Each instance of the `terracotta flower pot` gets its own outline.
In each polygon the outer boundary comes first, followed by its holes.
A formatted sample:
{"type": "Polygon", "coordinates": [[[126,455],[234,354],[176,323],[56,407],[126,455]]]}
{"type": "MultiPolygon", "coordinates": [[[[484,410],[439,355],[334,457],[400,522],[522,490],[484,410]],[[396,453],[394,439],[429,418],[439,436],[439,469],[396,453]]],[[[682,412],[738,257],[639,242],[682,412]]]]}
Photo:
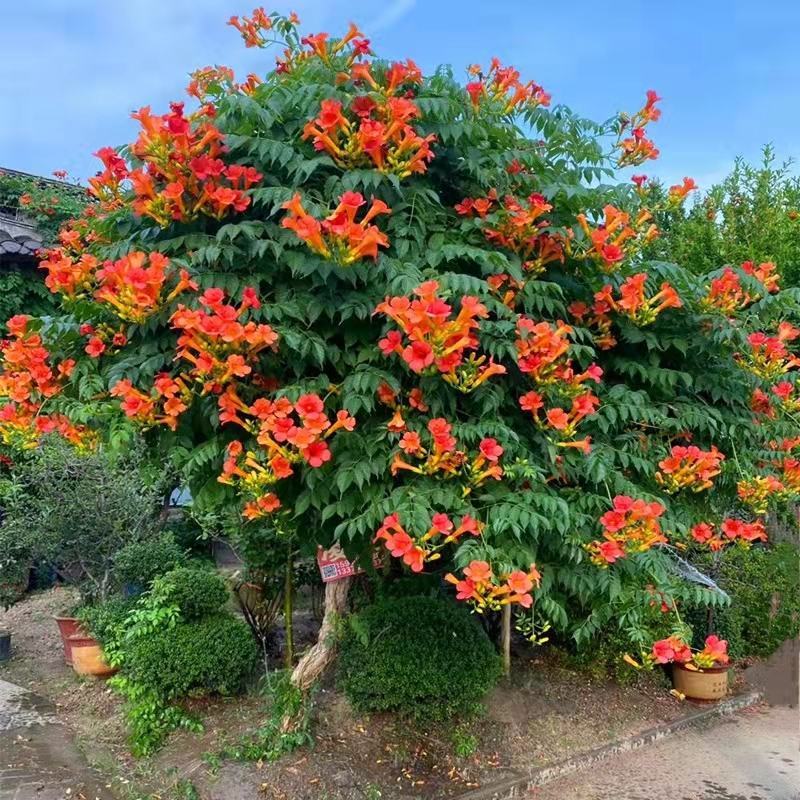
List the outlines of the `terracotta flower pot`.
{"type": "Polygon", "coordinates": [[[674,688],[689,698],[701,700],[719,700],[726,696],[728,689],[728,666],[721,666],[697,670],[687,669],[684,665],[676,663],[673,666],[672,676],[674,688]]]}
{"type": "Polygon", "coordinates": [[[65,663],[72,665],[71,645],[70,638],[75,635],[84,633],[80,625],[79,620],[73,617],[54,617],[58,626],[62,641],[64,650],[65,663]]]}
{"type": "Polygon", "coordinates": [[[103,653],[102,648],[96,640],[89,636],[82,634],[77,634],[70,637],[70,642],[73,668],[77,674],[99,677],[108,677],[114,674],[117,670],[109,666],[103,653]]]}

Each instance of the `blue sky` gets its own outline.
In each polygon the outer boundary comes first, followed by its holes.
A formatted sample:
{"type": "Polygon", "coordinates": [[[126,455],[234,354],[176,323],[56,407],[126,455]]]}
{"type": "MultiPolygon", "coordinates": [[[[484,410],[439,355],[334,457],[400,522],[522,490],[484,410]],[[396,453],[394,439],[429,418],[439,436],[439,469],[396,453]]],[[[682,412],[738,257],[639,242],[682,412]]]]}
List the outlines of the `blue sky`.
{"type": "MultiPolygon", "coordinates": [[[[755,159],[764,143],[773,141],[780,156],[800,158],[800,60],[795,57],[800,26],[800,3],[795,0],[630,0],[617,4],[580,0],[560,4],[518,0],[301,0],[288,4],[282,0],[267,9],[297,10],[306,32],[342,32],[350,19],[360,24],[380,55],[392,58],[411,57],[427,70],[442,62],[452,64],[459,75],[465,65],[498,56],[583,115],[603,120],[619,109],[635,110],[650,87],[664,97],[662,120],[650,130],[663,156],[646,170],[670,182],[690,174],[704,187],[725,175],[736,154],[755,159]]],[[[171,99],[181,98],[190,70],[209,64],[228,64],[239,73],[267,71],[275,58],[270,51],[246,50],[226,18],[249,12],[254,0],[25,0],[4,5],[0,30],[0,165],[45,175],[60,167],[85,180],[97,168],[91,153],[104,145],[131,141],[136,130],[129,111],[147,104],[160,113],[171,99]]]]}

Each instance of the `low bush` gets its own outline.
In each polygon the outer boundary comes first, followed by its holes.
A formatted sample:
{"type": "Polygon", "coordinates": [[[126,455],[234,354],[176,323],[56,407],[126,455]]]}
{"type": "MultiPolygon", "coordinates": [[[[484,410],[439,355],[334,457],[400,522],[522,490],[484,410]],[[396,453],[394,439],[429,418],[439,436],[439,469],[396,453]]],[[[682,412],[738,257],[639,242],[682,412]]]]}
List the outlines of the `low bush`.
{"type": "MultiPolygon", "coordinates": [[[[745,550],[734,546],[715,556],[707,556],[701,565],[731,597],[731,605],[714,611],[711,628],[729,643],[729,651],[735,658],[768,657],[787,639],[797,636],[800,631],[800,549],[789,543],[781,543],[770,547],[755,547],[745,550]]],[[[698,610],[691,619],[696,637],[703,638],[708,631],[706,610],[698,610]]]]}
{"type": "Polygon", "coordinates": [[[166,701],[194,694],[230,694],[239,690],[253,670],[258,659],[257,647],[248,628],[242,621],[225,614],[216,614],[195,622],[180,622],[171,627],[166,627],[137,638],[126,645],[124,655],[124,672],[127,679],[147,688],[166,701]]]}
{"type": "Polygon", "coordinates": [[[229,596],[227,585],[223,577],[213,571],[196,567],[178,567],[155,579],[152,588],[152,595],[161,606],[175,606],[179,609],[181,618],[185,621],[198,620],[221,611],[229,596]]]}
{"type": "Polygon", "coordinates": [[[184,554],[171,532],[164,532],[160,536],[130,542],[119,551],[115,558],[115,569],[117,580],[122,584],[128,584],[147,589],[155,578],[179,566],[184,554]]]}
{"type": "Polygon", "coordinates": [[[442,598],[418,596],[383,600],[350,617],[342,638],[339,677],[341,686],[356,709],[360,711],[395,710],[415,717],[444,718],[473,709],[497,680],[501,671],[500,660],[482,629],[465,610],[442,598]]]}

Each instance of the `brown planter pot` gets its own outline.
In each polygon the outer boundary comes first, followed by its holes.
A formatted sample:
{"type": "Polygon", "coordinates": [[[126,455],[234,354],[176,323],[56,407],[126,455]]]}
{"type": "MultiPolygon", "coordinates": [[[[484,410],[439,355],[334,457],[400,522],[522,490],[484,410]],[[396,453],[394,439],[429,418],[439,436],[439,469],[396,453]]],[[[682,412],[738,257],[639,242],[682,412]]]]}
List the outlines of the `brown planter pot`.
{"type": "Polygon", "coordinates": [[[79,633],[69,638],[72,652],[72,662],[73,668],[77,674],[99,677],[108,677],[114,674],[117,670],[109,666],[106,660],[101,647],[97,641],[91,637],[79,633]]]}
{"type": "Polygon", "coordinates": [[[684,665],[676,663],[673,666],[672,676],[674,688],[689,698],[701,700],[709,700],[714,701],[722,699],[727,695],[729,666],[724,666],[695,670],[687,669],[684,665]]]}
{"type": "Polygon", "coordinates": [[[54,617],[58,626],[63,645],[65,661],[68,664],[72,664],[72,658],[70,637],[85,633],[81,627],[79,620],[73,617],[54,617]]]}

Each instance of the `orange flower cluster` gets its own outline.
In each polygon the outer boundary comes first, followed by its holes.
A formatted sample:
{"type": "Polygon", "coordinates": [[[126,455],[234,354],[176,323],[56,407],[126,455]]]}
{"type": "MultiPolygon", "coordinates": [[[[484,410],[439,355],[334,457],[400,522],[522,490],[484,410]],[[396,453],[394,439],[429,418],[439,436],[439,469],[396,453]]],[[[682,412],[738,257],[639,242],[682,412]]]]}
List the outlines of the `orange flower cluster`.
{"type": "Polygon", "coordinates": [[[742,503],[755,513],[761,515],[766,514],[772,501],[785,499],[791,493],[783,483],[776,477],[771,475],[744,478],[737,483],[737,494],[742,503]]]}
{"type": "Polygon", "coordinates": [[[367,202],[359,192],[345,192],[340,198],[336,209],[327,217],[321,221],[310,215],[302,205],[300,194],[296,194],[282,206],[290,213],[282,220],[282,226],[292,231],[313,251],[325,258],[346,266],[367,257],[378,259],[378,247],[389,247],[388,237],[374,224],[370,224],[376,216],[392,213],[390,208],[381,200],[373,199],[371,207],[358,223],[355,218],[359,210],[367,202]]]}
{"type": "Polygon", "coordinates": [[[613,319],[610,315],[616,305],[616,301],[613,296],[613,287],[607,284],[603,289],[595,293],[592,307],[581,301],[574,301],[568,306],[568,310],[575,320],[597,331],[593,341],[599,349],[606,350],[611,349],[617,342],[612,332],[613,319]]]}
{"type": "Polygon", "coordinates": [[[711,551],[718,551],[724,549],[727,545],[737,541],[744,546],[748,546],[755,541],[766,541],[767,537],[763,522],[757,521],[749,523],[737,519],[729,518],[720,523],[718,531],[715,525],[708,523],[699,523],[691,528],[690,533],[693,540],[708,547],[711,551]]]}
{"type": "Polygon", "coordinates": [[[505,306],[513,310],[515,308],[517,297],[527,284],[518,280],[506,273],[501,273],[489,276],[485,279],[491,293],[497,297],[505,306]]]}
{"type": "Polygon", "coordinates": [[[800,495],[800,460],[793,458],[785,458],[779,463],[782,470],[782,481],[788,493],[792,495],[800,495]]]}
{"type": "Polygon", "coordinates": [[[135,388],[129,379],[121,379],[110,389],[111,396],[121,398],[121,408],[127,417],[146,427],[162,424],[176,431],[180,415],[191,405],[192,395],[182,376],[174,378],[165,372],[155,376],[154,384],[150,392],[146,393],[135,388]]]}
{"type": "Polygon", "coordinates": [[[504,114],[510,114],[523,109],[531,109],[541,106],[548,107],[552,98],[542,87],[532,81],[521,83],[519,71],[512,67],[504,67],[497,58],[492,58],[488,72],[484,73],[480,65],[471,65],[468,70],[470,77],[474,79],[467,84],[466,89],[473,107],[477,109],[488,105],[504,114]]]}
{"type": "Polygon", "coordinates": [[[667,539],[662,532],[659,521],[665,510],[664,506],[656,502],[649,503],[639,499],[635,500],[625,495],[617,495],[613,501],[613,509],[605,513],[600,519],[603,530],[603,540],[595,541],[586,546],[593,562],[599,566],[606,567],[614,562],[631,554],[644,552],[657,544],[666,543],[667,539]]]}
{"type": "Polygon", "coordinates": [[[570,345],[569,335],[573,332],[572,327],[559,320],[554,324],[545,321],[535,322],[526,316],[519,316],[517,323],[517,337],[515,344],[519,369],[541,385],[551,384],[562,380],[571,367],[571,361],[568,357],[570,345]]]}
{"type": "Polygon", "coordinates": [[[787,322],[780,322],[776,336],[769,336],[762,332],[756,332],[749,335],[748,340],[751,349],[749,353],[737,355],[737,361],[741,366],[762,379],[770,381],[775,380],[793,368],[800,367],[800,359],[788,349],[787,344],[800,337],[800,330],[787,322]]]}
{"type": "Polygon", "coordinates": [[[690,488],[694,493],[710,489],[713,484],[713,478],[719,474],[721,470],[720,466],[725,457],[714,445],[709,451],[703,451],[695,445],[689,446],[672,446],[670,456],[659,462],[660,471],[656,473],[655,479],[669,493],[674,493],[684,488],[690,488]]]}
{"type": "Polygon", "coordinates": [[[88,247],[98,239],[92,228],[89,215],[69,222],[58,232],[58,245],[45,251],[39,266],[47,271],[45,284],[51,292],[60,294],[71,300],[85,296],[94,288],[94,277],[99,264],[98,258],[88,252],[88,247]]]}
{"type": "Polygon", "coordinates": [[[573,398],[571,407],[568,411],[559,407],[552,407],[544,411],[545,404],[542,395],[535,391],[530,391],[521,397],[519,401],[520,406],[523,410],[531,413],[537,425],[543,429],[550,429],[556,432],[561,440],[557,446],[578,449],[586,454],[590,453],[591,441],[589,437],[576,441],[570,441],[575,434],[578,426],[583,419],[596,413],[600,403],[599,398],[590,392],[583,393],[573,398]]]}
{"type": "Polygon", "coordinates": [[[480,614],[487,609],[496,611],[506,605],[517,604],[524,608],[530,608],[533,604],[532,590],[540,585],[541,576],[535,564],[531,564],[528,571],[516,570],[506,574],[496,575],[490,564],[481,560],[473,560],[463,571],[461,580],[449,572],[444,579],[455,586],[457,599],[470,602],[480,614]]]}
{"type": "Polygon", "coordinates": [[[316,394],[302,395],[294,404],[285,397],[272,401],[260,397],[250,407],[242,403],[230,390],[225,397],[237,405],[234,417],[222,421],[236,422],[254,434],[258,443],[266,452],[265,460],[256,451],[246,450],[240,441],[232,441],[228,447],[222,473],[218,479],[222,483],[236,486],[240,493],[249,498],[242,515],[251,520],[259,518],[280,508],[280,501],[273,490],[277,482],[294,474],[294,465],[304,463],[313,468],[321,468],[332,456],[326,440],[341,429],[352,431],[355,427],[355,420],[345,409],[338,412],[333,423],[325,411],[323,400],[316,394]],[[237,413],[245,413],[253,416],[252,420],[241,419],[237,413]]]}
{"type": "Polygon", "coordinates": [[[89,181],[91,193],[104,203],[105,208],[114,208],[125,204],[123,185],[129,182],[133,192],[132,209],[137,214],[150,217],[163,228],[174,221],[187,222],[204,215],[220,219],[233,210],[241,213],[250,205],[250,198],[245,192],[263,178],[253,167],[226,163],[219,157],[224,154],[223,134],[212,122],[213,108],[206,106],[186,117],[181,103],[172,103],[170,113],[162,116],[153,115],[147,106],[131,115],[140,123],[142,129],[137,140],[131,147],[132,154],[144,164],[143,168],[130,169],[125,161],[111,148],[103,148],[95,154],[103,161],[104,170],[89,181]]]}
{"type": "MultiPolygon", "coordinates": [[[[759,293],[751,294],[742,288],[740,276],[728,266],[720,277],[712,280],[706,297],[701,300],[701,308],[705,310],[717,310],[728,315],[732,315],[737,311],[745,308],[760,298],[759,293]]],[[[743,262],[740,269],[744,272],[762,282],[768,293],[778,292],[780,277],[773,262],[765,262],[756,266],[753,261],[743,262]]]]}
{"type": "MultiPolygon", "coordinates": [[[[120,320],[133,323],[142,323],[187,289],[197,289],[186,270],[171,270],[169,259],[160,253],[135,251],[115,261],[107,261],[101,264],[93,255],[84,252],[79,258],[69,253],[67,245],[49,251],[40,266],[48,271],[45,282],[49,289],[69,300],[92,299],[109,308],[120,320]],[[164,295],[165,285],[174,280],[174,289],[164,295]]],[[[67,229],[61,232],[62,240],[70,236],[71,231],[67,229]]]]}
{"type": "Polygon", "coordinates": [[[715,666],[727,664],[729,660],[727,649],[728,644],[726,640],[722,640],[716,635],[712,634],[706,638],[704,648],[693,653],[691,647],[678,636],[672,636],[655,642],[646,660],[651,664],[665,664],[672,663],[689,664],[690,668],[701,669],[709,669],[715,666]]]}
{"type": "Polygon", "coordinates": [[[452,433],[452,425],[443,418],[434,418],[429,421],[426,427],[431,440],[426,448],[419,432],[407,430],[403,432],[399,444],[399,451],[395,455],[391,464],[391,475],[396,475],[401,471],[409,471],[421,475],[431,475],[442,473],[444,477],[461,477],[464,482],[464,495],[469,494],[472,490],[484,484],[488,479],[500,480],[504,473],[500,461],[504,449],[492,438],[483,438],[479,444],[478,452],[471,459],[464,450],[458,449],[456,440],[452,433]],[[416,464],[409,463],[406,458],[416,459],[416,464]]]}
{"type": "Polygon", "coordinates": [[[398,514],[394,513],[385,517],[381,526],[377,532],[374,541],[383,541],[386,548],[393,557],[402,558],[403,562],[414,572],[422,572],[425,563],[441,558],[441,549],[452,543],[457,543],[464,534],[479,536],[484,525],[467,514],[463,516],[458,526],[444,513],[434,513],[430,527],[423,535],[412,535],[401,525],[398,514]]]}
{"type": "Polygon", "coordinates": [[[77,445],[90,446],[93,435],[82,426],[75,426],[63,415],[42,413],[46,401],[62,391],[75,366],[74,359],[67,359],[55,364],[39,333],[28,328],[32,319],[25,315],[17,315],[8,320],[7,327],[11,338],[0,341],[0,399],[6,401],[0,407],[0,441],[18,448],[27,449],[36,447],[42,435],[56,431],[77,445]]]}
{"type": "Polygon", "coordinates": [[[541,274],[550,262],[564,262],[566,242],[565,236],[546,232],[551,223],[542,217],[554,208],[543,195],[533,193],[523,203],[511,195],[506,195],[501,202],[494,190],[483,198],[466,198],[454,207],[458,214],[464,216],[476,216],[483,220],[491,213],[495,220],[482,226],[487,241],[517,253],[521,257],[523,270],[533,276],[541,274]]]}
{"type": "Polygon", "coordinates": [[[676,207],[681,205],[690,192],[698,188],[696,183],[691,177],[684,177],[682,183],[670,186],[667,193],[667,202],[668,206],[676,207]]]}
{"type": "Polygon", "coordinates": [[[254,74],[248,74],[246,81],[242,83],[236,83],[234,71],[230,67],[224,66],[208,66],[194,71],[190,76],[191,80],[186,89],[187,94],[197,99],[203,104],[210,98],[218,98],[225,94],[241,93],[247,95],[251,95],[262,82],[261,78],[254,74]]]}
{"type": "Polygon", "coordinates": [[[220,394],[225,385],[236,379],[252,374],[252,360],[261,351],[276,344],[279,336],[270,326],[249,321],[244,323],[240,320],[248,309],[259,309],[261,304],[254,290],[250,288],[244,290],[241,304],[238,308],[225,302],[227,296],[221,288],[209,288],[199,297],[203,309],[192,309],[180,304],[170,319],[173,328],[179,331],[177,357],[191,363],[192,367],[186,377],[190,380],[202,383],[202,392],[220,394]]]}
{"type": "Polygon", "coordinates": [[[395,63],[387,70],[382,84],[375,80],[369,64],[357,64],[353,66],[350,77],[358,83],[369,87],[369,93],[354,97],[346,110],[341,101],[334,99],[323,100],[318,116],[307,123],[302,134],[304,140],[312,139],[316,150],[328,153],[339,166],[347,169],[372,167],[383,173],[397,175],[400,179],[427,172],[427,164],[434,156],[431,145],[437,138],[432,134],[422,137],[410,123],[421,115],[419,108],[405,93],[406,86],[418,86],[422,78],[419,68],[410,60],[405,63],[395,63]]]}
{"type": "MultiPolygon", "coordinates": [[[[795,414],[800,413],[800,393],[796,393],[796,385],[788,381],[782,381],[771,387],[772,394],[777,398],[780,408],[788,414],[795,414]]],[[[764,394],[768,408],[769,406],[769,398],[764,394]]],[[[756,390],[754,396],[761,390],[756,390]]]]}
{"type": "Polygon", "coordinates": [[[136,251],[114,262],[108,260],[96,274],[98,287],[94,295],[96,300],[112,308],[116,316],[125,321],[135,323],[142,323],[169,302],[188,289],[197,289],[197,284],[192,280],[186,270],[181,269],[175,287],[164,297],[163,289],[168,277],[169,259],[158,252],[148,254],[136,251]]]}
{"type": "Polygon", "coordinates": [[[644,273],[638,273],[626,279],[619,289],[619,298],[614,298],[612,294],[612,287],[607,285],[595,297],[597,302],[605,302],[610,309],[626,316],[638,325],[643,326],[651,324],[664,309],[682,307],[682,301],[673,287],[667,282],[662,282],[659,292],[647,299],[645,295],[645,287],[648,275],[644,273]]]}
{"type": "Polygon", "coordinates": [[[227,24],[238,30],[248,48],[255,47],[263,47],[268,41],[264,35],[272,29],[273,25],[273,18],[276,14],[268,15],[263,7],[259,7],[254,9],[251,17],[246,17],[232,16],[229,20],[227,24]]]}
{"type": "Polygon", "coordinates": [[[617,163],[619,167],[640,165],[648,160],[658,158],[659,152],[651,140],[646,137],[645,128],[651,122],[657,121],[660,117],[660,111],[655,105],[661,98],[652,90],[648,90],[646,102],[644,106],[632,116],[621,114],[620,135],[616,146],[620,151],[617,163]],[[629,130],[631,134],[626,137],[625,132],[629,130]]]}
{"type": "Polygon", "coordinates": [[[609,273],[616,271],[620,263],[636,253],[645,245],[651,242],[659,235],[649,210],[643,209],[634,217],[609,204],[603,208],[603,220],[594,227],[589,225],[586,215],[582,213],[577,216],[577,220],[586,237],[587,244],[583,251],[576,255],[580,258],[590,259],[596,262],[602,271],[609,273]]]}
{"type": "Polygon", "coordinates": [[[376,312],[386,315],[400,327],[401,331],[391,330],[379,343],[380,351],[387,357],[393,354],[399,355],[411,370],[419,374],[434,374],[438,371],[446,381],[464,393],[472,392],[493,375],[505,374],[505,367],[484,356],[476,357],[473,352],[467,357],[467,352],[478,348],[477,332],[480,318],[488,317],[488,309],[474,296],[461,297],[459,312],[454,315],[453,307],[438,296],[439,286],[438,281],[428,281],[413,289],[417,299],[412,300],[404,296],[390,297],[376,307],[376,312]]]}
{"type": "MultiPolygon", "coordinates": [[[[379,401],[393,409],[395,413],[386,428],[393,433],[401,433],[407,430],[407,426],[403,414],[406,409],[400,402],[400,395],[386,383],[381,383],[376,392],[379,401]]],[[[421,389],[417,387],[410,390],[407,396],[407,407],[425,413],[429,410],[429,406],[425,403],[421,389]]]]}

